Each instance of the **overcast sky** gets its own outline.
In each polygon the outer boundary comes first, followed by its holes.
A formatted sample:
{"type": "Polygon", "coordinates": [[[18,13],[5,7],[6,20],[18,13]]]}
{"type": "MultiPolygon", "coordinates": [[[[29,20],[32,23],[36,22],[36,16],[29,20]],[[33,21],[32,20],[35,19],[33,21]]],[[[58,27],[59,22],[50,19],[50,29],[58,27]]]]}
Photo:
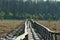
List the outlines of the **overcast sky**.
{"type": "MultiPolygon", "coordinates": [[[[55,1],[55,0],[51,0],[51,1],[55,1]]],[[[56,0],[57,1],[60,1],[60,0],[56,0]]],[[[45,1],[47,0],[43,0],[45,1]]]]}
{"type": "MultiPolygon", "coordinates": [[[[60,0],[56,0],[56,1],[60,1],[60,0]]],[[[46,1],[47,0],[45,0],[45,1],[46,1]]],[[[52,0],[52,1],[53,1],[54,0],[52,0]]]]}
{"type": "MultiPolygon", "coordinates": [[[[55,0],[51,0],[51,1],[55,1],[55,0]]],[[[57,1],[60,1],[60,0],[56,0],[57,1]]],[[[47,0],[43,0],[45,1],[47,0]]],[[[27,0],[25,0],[25,1],[26,1],[27,0]]],[[[34,1],[35,0],[33,0],[33,1],[34,1]]]]}
{"type": "Polygon", "coordinates": [[[56,0],[59,1],[60,1],[60,0],[56,0]]]}

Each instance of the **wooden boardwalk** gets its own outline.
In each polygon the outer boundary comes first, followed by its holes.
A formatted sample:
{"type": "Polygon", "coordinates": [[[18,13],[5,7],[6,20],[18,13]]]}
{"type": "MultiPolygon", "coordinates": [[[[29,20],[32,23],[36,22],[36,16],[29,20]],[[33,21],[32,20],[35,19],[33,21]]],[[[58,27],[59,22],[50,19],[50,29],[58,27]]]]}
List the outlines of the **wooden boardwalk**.
{"type": "MultiPolygon", "coordinates": [[[[49,30],[49,29],[42,25],[37,23],[38,22],[34,22],[30,20],[26,20],[28,21],[25,21],[25,25],[24,32],[23,34],[19,36],[12,40],[58,40],[58,36],[56,35],[60,35],[60,32],[57,32],[49,30]]],[[[11,37],[11,39],[12,39],[12,38],[11,37]]]]}
{"type": "Polygon", "coordinates": [[[40,40],[34,29],[33,29],[30,21],[27,23],[29,24],[28,31],[28,40],[40,40]]]}

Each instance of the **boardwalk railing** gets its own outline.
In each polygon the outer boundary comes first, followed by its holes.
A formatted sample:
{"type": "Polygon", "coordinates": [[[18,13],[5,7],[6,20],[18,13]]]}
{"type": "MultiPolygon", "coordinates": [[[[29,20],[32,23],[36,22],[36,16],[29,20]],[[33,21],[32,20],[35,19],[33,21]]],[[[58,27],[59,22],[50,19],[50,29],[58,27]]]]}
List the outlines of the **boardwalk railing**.
{"type": "MultiPolygon", "coordinates": [[[[52,31],[46,27],[41,24],[38,23],[32,20],[28,20],[31,22],[31,26],[34,28],[35,32],[39,34],[39,38],[42,38],[39,40],[60,40],[60,32],[52,31]]],[[[25,26],[24,33],[16,38],[15,40],[28,40],[28,30],[27,30],[30,24],[29,23],[27,19],[25,22],[25,26]]]]}
{"type": "Polygon", "coordinates": [[[27,28],[28,30],[28,24],[27,26],[28,22],[28,21],[29,20],[25,21],[25,28],[24,33],[16,38],[15,40],[28,40],[27,37],[28,37],[28,33],[27,28]]]}
{"type": "Polygon", "coordinates": [[[60,40],[60,32],[52,31],[46,27],[41,24],[40,24],[37,22],[35,22],[31,20],[32,24],[33,24],[33,28],[37,29],[36,30],[36,32],[38,32],[41,36],[43,40],[60,40]]]}
{"type": "Polygon", "coordinates": [[[21,25],[23,27],[19,27],[21,26],[19,25],[14,29],[9,32],[6,33],[2,35],[2,38],[1,36],[0,40],[13,40],[19,35],[20,35],[24,33],[24,27],[25,29],[24,25],[25,24],[21,25]]]}
{"type": "Polygon", "coordinates": [[[5,33],[4,35],[3,34],[0,40],[21,40],[22,39],[22,40],[24,39],[24,40],[28,38],[26,38],[28,36],[28,32],[27,32],[27,26],[29,26],[27,25],[27,21],[24,22],[24,23],[23,23],[21,28],[19,27],[20,25],[18,26],[18,28],[15,29],[10,32],[5,33]],[[11,33],[14,32],[14,34],[10,34],[11,33]],[[20,36],[18,36],[19,34],[20,36]],[[17,35],[17,36],[14,35],[17,35]],[[18,36],[18,37],[17,37],[18,36]]]}

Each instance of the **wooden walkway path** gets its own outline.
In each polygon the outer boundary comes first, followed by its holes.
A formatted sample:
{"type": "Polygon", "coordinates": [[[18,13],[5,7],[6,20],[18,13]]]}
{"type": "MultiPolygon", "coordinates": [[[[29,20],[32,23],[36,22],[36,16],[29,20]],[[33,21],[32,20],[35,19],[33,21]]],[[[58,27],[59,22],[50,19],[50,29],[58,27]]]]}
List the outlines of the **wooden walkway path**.
{"type": "Polygon", "coordinates": [[[28,40],[40,40],[34,29],[32,27],[31,22],[29,22],[28,33],[28,40]]]}
{"type": "MultiPolygon", "coordinates": [[[[48,29],[48,28],[36,22],[34,22],[33,20],[27,20],[25,21],[25,28],[24,28],[24,33],[22,35],[18,36],[19,37],[13,38],[13,40],[60,40],[60,32],[55,32],[55,31],[52,31],[48,29]],[[59,38],[58,37],[59,37],[59,38]]],[[[5,40],[2,38],[2,39],[5,40]]],[[[12,38],[11,39],[12,39],[12,38]]]]}

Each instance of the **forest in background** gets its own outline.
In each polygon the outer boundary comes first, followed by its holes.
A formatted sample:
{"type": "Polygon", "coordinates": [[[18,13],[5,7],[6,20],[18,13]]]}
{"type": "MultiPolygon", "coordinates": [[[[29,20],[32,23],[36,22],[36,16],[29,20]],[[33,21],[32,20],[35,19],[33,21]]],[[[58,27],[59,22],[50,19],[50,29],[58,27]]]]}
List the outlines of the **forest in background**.
{"type": "Polygon", "coordinates": [[[10,1],[6,0],[0,0],[0,19],[24,19],[29,18],[34,19],[47,20],[49,19],[54,20],[60,20],[60,2],[53,2],[45,1],[47,2],[39,1],[37,3],[35,2],[33,2],[29,0],[25,2],[24,2],[21,0],[20,1],[14,0],[8,0],[10,1]]]}

